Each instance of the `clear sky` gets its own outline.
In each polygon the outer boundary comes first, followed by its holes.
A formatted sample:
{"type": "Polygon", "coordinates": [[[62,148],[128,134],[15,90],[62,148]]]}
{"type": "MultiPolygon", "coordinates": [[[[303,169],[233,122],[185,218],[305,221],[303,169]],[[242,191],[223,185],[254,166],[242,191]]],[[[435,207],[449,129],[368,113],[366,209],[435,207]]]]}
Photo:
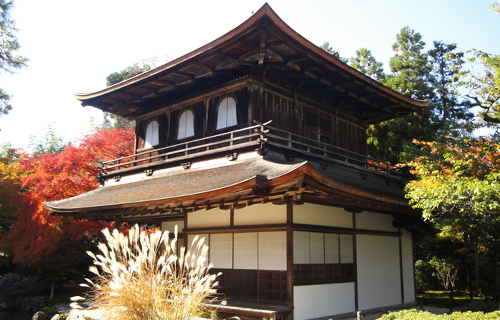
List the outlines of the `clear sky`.
{"type": "MultiPolygon", "coordinates": [[[[83,1],[65,0],[17,0],[11,14],[19,30],[17,34],[21,47],[20,53],[30,59],[27,67],[12,75],[0,75],[0,87],[12,95],[13,110],[9,115],[0,117],[0,144],[10,141],[14,147],[26,148],[31,135],[44,130],[51,124],[54,132],[66,140],[74,141],[90,130],[90,117],[102,120],[101,112],[91,107],[82,107],[72,94],[95,91],[104,88],[107,76],[145,58],[167,55],[170,61],[219,37],[239,25],[264,4],[263,0],[230,1],[146,0],[87,0],[83,1]]],[[[344,57],[354,56],[357,49],[365,47],[371,50],[376,59],[387,65],[393,53],[391,47],[400,29],[406,25],[420,33],[429,48],[434,40],[441,40],[447,43],[457,43],[459,50],[480,49],[490,53],[500,54],[500,15],[488,10],[494,0],[311,0],[305,1],[283,0],[268,0],[269,5],[292,28],[314,44],[320,45],[326,41],[344,57]]]]}

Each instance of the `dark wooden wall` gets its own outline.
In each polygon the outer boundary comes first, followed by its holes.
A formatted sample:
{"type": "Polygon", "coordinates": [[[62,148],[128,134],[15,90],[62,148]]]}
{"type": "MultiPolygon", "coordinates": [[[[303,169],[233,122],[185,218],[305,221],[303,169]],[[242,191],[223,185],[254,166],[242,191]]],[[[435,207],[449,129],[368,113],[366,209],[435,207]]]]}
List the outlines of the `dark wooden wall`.
{"type": "Polygon", "coordinates": [[[271,126],[300,135],[313,140],[333,145],[358,153],[366,155],[366,129],[361,124],[354,110],[341,102],[328,99],[316,102],[310,99],[306,99],[302,96],[296,93],[287,95],[280,92],[274,88],[264,88],[262,95],[263,106],[261,109],[263,122],[272,120],[271,126]]]}
{"type": "Polygon", "coordinates": [[[192,102],[184,104],[180,103],[171,108],[165,108],[165,112],[137,122],[136,132],[138,149],[143,149],[146,126],[152,120],[157,120],[160,128],[160,148],[188,140],[201,138],[247,126],[252,125],[254,120],[261,123],[272,120],[271,126],[311,139],[343,148],[361,154],[366,154],[366,128],[361,124],[355,108],[347,105],[329,96],[322,95],[317,92],[303,92],[291,89],[285,86],[252,80],[244,82],[233,90],[222,88],[200,96],[192,102]],[[217,109],[219,102],[227,96],[233,96],[237,102],[237,113],[238,125],[216,131],[217,109]],[[178,121],[181,114],[186,109],[192,110],[194,114],[195,128],[195,136],[178,141],[177,137],[178,121]]]}

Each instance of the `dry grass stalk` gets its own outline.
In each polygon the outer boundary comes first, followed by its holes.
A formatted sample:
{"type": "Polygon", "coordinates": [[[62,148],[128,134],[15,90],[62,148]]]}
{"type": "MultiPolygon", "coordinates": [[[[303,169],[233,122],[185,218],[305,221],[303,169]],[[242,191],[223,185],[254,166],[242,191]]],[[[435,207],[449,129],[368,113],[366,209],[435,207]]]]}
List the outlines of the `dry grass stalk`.
{"type": "MultiPolygon", "coordinates": [[[[215,280],[218,275],[210,275],[208,261],[208,246],[204,244],[204,239],[194,238],[189,251],[182,247],[177,255],[177,226],[175,229],[174,238],[170,240],[168,231],[162,232],[155,232],[148,235],[144,232],[140,232],[139,228],[136,224],[130,231],[128,237],[114,229],[112,233],[108,229],[102,230],[108,244],[101,243],[97,246],[102,254],[97,255],[87,252],[94,259],[94,266],[90,267],[90,271],[96,275],[94,280],[86,279],[91,290],[89,295],[90,305],[100,311],[99,319],[150,320],[174,320],[192,319],[199,316],[203,312],[202,305],[208,301],[216,292],[215,286],[219,284],[215,280]]],[[[73,297],[74,301],[80,300],[80,297],[73,297]]],[[[78,308],[77,304],[73,304],[74,308],[78,308]]]]}

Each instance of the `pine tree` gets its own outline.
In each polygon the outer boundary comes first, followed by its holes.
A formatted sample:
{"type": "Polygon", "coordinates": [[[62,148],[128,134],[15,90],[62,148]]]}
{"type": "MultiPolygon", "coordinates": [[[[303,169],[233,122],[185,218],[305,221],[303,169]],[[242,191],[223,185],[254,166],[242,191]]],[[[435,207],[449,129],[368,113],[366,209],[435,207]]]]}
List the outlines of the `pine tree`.
{"type": "Polygon", "coordinates": [[[464,52],[456,52],[457,44],[446,44],[441,41],[433,41],[434,48],[428,51],[429,60],[432,64],[433,68],[431,72],[431,83],[434,89],[434,95],[431,101],[432,115],[432,120],[434,125],[438,130],[440,134],[444,134],[448,133],[456,127],[462,125],[464,121],[469,121],[473,118],[473,114],[469,109],[469,104],[461,99],[454,85],[458,82],[460,73],[463,67],[464,61],[464,52]]]}
{"type": "MultiPolygon", "coordinates": [[[[0,0],[0,32],[1,36],[0,53],[0,72],[11,73],[27,64],[27,58],[15,54],[20,48],[18,40],[15,34],[17,31],[14,21],[10,18],[10,11],[13,5],[13,1],[0,0]]],[[[7,92],[0,88],[0,116],[4,114],[8,114],[11,109],[12,111],[12,106],[10,102],[11,97],[7,92]]]]}
{"type": "Polygon", "coordinates": [[[341,57],[338,51],[335,50],[331,47],[329,42],[325,42],[318,48],[320,48],[326,52],[330,55],[343,62],[347,64],[348,60],[349,59],[341,57]]]}
{"type": "Polygon", "coordinates": [[[384,82],[386,76],[383,67],[383,63],[377,61],[373,56],[370,50],[366,48],[362,48],[356,51],[356,57],[351,57],[349,60],[349,64],[354,68],[362,72],[370,77],[375,80],[380,82],[384,82]]]}
{"type": "MultiPolygon", "coordinates": [[[[386,76],[385,85],[411,98],[422,100],[430,100],[434,97],[431,85],[431,77],[432,66],[425,51],[425,44],[420,34],[405,25],[397,36],[397,40],[392,46],[395,54],[390,60],[390,67],[391,73],[386,76]]],[[[370,126],[368,130],[368,149],[371,156],[394,163],[402,163],[411,160],[418,149],[412,142],[414,139],[428,141],[434,139],[436,131],[431,124],[431,108],[428,107],[419,114],[413,113],[401,118],[394,119],[370,126]]]]}
{"type": "Polygon", "coordinates": [[[397,40],[392,47],[395,54],[390,60],[390,68],[391,72],[386,79],[385,85],[411,98],[422,100],[430,100],[432,97],[432,90],[429,80],[432,66],[429,62],[428,55],[425,51],[425,44],[420,34],[407,26],[404,26],[397,36],[397,40]]]}

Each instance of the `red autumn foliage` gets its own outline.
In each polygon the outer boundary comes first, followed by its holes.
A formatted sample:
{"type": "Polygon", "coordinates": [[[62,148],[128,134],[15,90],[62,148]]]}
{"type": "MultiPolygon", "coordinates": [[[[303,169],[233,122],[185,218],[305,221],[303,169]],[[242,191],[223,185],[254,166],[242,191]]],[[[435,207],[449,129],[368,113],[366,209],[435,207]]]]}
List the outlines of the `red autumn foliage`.
{"type": "Polygon", "coordinates": [[[22,170],[28,173],[22,180],[22,188],[27,191],[15,200],[21,209],[17,213],[17,220],[14,226],[2,241],[2,248],[13,255],[13,262],[25,267],[34,267],[42,269],[66,268],[84,255],[83,248],[79,248],[78,241],[100,233],[103,228],[107,226],[104,222],[98,222],[51,215],[48,210],[43,207],[43,202],[59,200],[85,193],[98,187],[96,178],[99,171],[100,162],[125,156],[133,153],[133,142],[134,132],[131,128],[107,130],[103,129],[84,137],[78,146],[68,146],[60,153],[46,153],[38,156],[24,155],[20,160],[22,170]]]}

